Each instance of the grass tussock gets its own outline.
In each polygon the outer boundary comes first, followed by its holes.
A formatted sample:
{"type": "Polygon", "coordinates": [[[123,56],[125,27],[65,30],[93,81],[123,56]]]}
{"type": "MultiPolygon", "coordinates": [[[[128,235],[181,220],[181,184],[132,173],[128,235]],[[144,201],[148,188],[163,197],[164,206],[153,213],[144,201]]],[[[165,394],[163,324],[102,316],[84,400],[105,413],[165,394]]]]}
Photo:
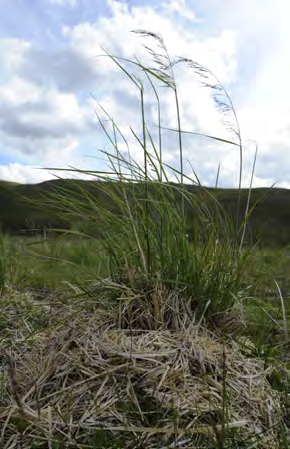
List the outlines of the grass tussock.
{"type": "MultiPolygon", "coordinates": [[[[212,72],[192,61],[182,58],[171,61],[161,36],[139,30],[138,35],[155,40],[159,51],[146,47],[153,58],[153,67],[146,67],[136,59],[129,61],[106,54],[132,83],[140,97],[140,130],[130,129],[130,137],[122,132],[104,107],[98,104],[97,114],[100,126],[112,146],[112,152],[104,151],[109,167],[107,171],[98,171],[71,169],[74,175],[94,175],[98,182],[91,185],[99,194],[94,195],[74,180],[70,181],[73,190],[62,187],[51,191],[46,203],[69,219],[96,229],[99,239],[94,257],[83,258],[82,249],[92,245],[82,231],[70,232],[84,239],[79,251],[75,248],[71,252],[75,259],[74,266],[86,267],[96,262],[96,254],[100,259],[99,268],[86,273],[88,278],[75,276],[73,284],[67,283],[74,291],[70,300],[51,298],[48,305],[31,299],[32,307],[27,321],[27,303],[7,305],[6,317],[16,312],[18,326],[2,333],[2,356],[0,429],[0,446],[6,448],[141,448],[273,448],[287,447],[282,396],[287,390],[287,380],[279,379],[285,387],[281,392],[272,388],[270,380],[279,376],[278,371],[260,358],[253,356],[255,349],[245,339],[239,344],[238,327],[247,328],[245,305],[249,298],[246,274],[252,261],[251,247],[247,246],[248,221],[254,207],[251,203],[251,183],[244,210],[242,204],[243,142],[236,113],[229,95],[212,72]],[[239,190],[234,222],[213,193],[203,186],[193,168],[191,176],[184,172],[184,145],[178,86],[173,70],[183,63],[210,89],[230,131],[230,140],[215,136],[204,136],[237,150],[240,162],[238,169],[239,190]],[[176,129],[168,130],[178,135],[179,168],[168,166],[163,159],[163,127],[162,103],[158,94],[160,84],[173,96],[176,113],[176,129]],[[156,101],[157,127],[149,119],[145,91],[148,87],[156,101]],[[143,162],[132,158],[129,146],[139,149],[143,162]],[[195,187],[194,193],[184,187],[186,181],[195,187]],[[38,307],[47,314],[42,323],[38,307]],[[107,198],[107,204],[98,200],[101,196],[107,198]]],[[[0,284],[7,293],[8,273],[1,268],[0,284]]],[[[282,293],[279,288],[283,314],[284,341],[288,330],[282,293]]],[[[56,246],[54,257],[47,257],[54,264],[59,257],[56,246]]]]}

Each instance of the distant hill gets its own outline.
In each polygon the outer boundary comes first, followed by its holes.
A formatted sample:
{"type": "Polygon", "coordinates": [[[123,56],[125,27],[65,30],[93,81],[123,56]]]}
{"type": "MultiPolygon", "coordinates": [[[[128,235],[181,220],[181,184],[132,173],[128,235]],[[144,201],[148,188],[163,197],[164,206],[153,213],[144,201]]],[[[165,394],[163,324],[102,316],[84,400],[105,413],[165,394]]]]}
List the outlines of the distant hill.
{"type": "MultiPolygon", "coordinates": [[[[14,234],[22,234],[32,229],[59,228],[70,228],[74,226],[71,222],[50,209],[43,204],[48,193],[64,189],[71,194],[79,192],[79,187],[98,197],[98,200],[108,204],[109,200],[96,187],[96,181],[76,181],[62,180],[58,179],[37,184],[20,184],[0,181],[0,226],[3,231],[14,234]]],[[[252,190],[251,205],[261,198],[250,218],[248,239],[252,238],[255,242],[258,237],[263,245],[280,246],[290,245],[290,190],[277,188],[269,189],[260,188],[252,190]]],[[[222,203],[232,216],[236,216],[238,197],[238,189],[207,189],[222,203]]],[[[241,194],[241,203],[242,211],[245,211],[248,189],[242,189],[241,194]]],[[[186,188],[193,192],[201,191],[197,188],[188,184],[186,188]]]]}

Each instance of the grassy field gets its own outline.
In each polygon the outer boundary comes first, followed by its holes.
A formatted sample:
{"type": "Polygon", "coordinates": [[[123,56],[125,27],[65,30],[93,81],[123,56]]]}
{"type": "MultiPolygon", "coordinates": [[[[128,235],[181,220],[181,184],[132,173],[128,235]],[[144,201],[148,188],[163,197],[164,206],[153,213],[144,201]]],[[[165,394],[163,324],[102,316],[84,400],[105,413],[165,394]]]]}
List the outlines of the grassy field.
{"type": "Polygon", "coordinates": [[[108,172],[94,172],[97,182],[58,181],[42,184],[42,197],[38,187],[1,184],[0,199],[9,198],[9,206],[0,219],[4,230],[17,234],[22,229],[35,229],[25,236],[1,234],[0,287],[1,293],[0,326],[1,355],[0,362],[0,447],[7,449],[123,448],[136,449],[202,448],[206,449],[255,448],[289,448],[289,312],[289,194],[288,190],[274,189],[256,205],[264,190],[241,189],[242,163],[239,169],[239,190],[205,189],[194,172],[191,179],[183,172],[183,150],[178,91],[173,70],[176,64],[184,64],[205,80],[207,87],[218,93],[222,113],[227,113],[235,138],[227,143],[237,150],[242,162],[243,145],[235,110],[225,89],[210,71],[196,63],[182,58],[172,63],[161,36],[139,30],[138,34],[158,44],[158,54],[151,50],[156,68],[149,68],[137,60],[119,62],[118,58],[107,55],[131,81],[140,96],[141,132],[131,130],[135,145],[139,145],[145,161],[142,166],[130,158],[129,143],[108,112],[100,106],[99,123],[112,146],[112,152],[105,152],[109,165],[108,172]],[[166,166],[162,158],[162,140],[161,111],[156,82],[167,87],[175,100],[177,129],[179,140],[179,168],[166,166]],[[156,99],[159,132],[155,141],[146,120],[145,81],[156,99]],[[62,231],[46,234],[45,227],[67,228],[62,231]],[[133,67],[145,78],[144,83],[130,73],[133,67]],[[20,195],[35,197],[33,203],[22,200],[20,195]],[[170,183],[168,172],[173,173],[178,182],[170,183]],[[128,147],[128,154],[121,151],[120,142],[128,147]]]}
{"type": "MultiPolygon", "coordinates": [[[[91,278],[107,277],[108,273],[107,258],[99,239],[74,236],[52,236],[45,238],[41,236],[12,236],[8,234],[2,234],[0,238],[1,258],[1,273],[2,285],[14,286],[18,289],[29,288],[49,288],[57,290],[61,287],[63,280],[71,282],[84,277],[91,278]]],[[[247,268],[246,281],[251,295],[264,301],[280,302],[275,279],[278,283],[287,306],[290,295],[290,251],[289,247],[281,248],[267,248],[254,250],[253,261],[247,268]]]]}
{"type": "Polygon", "coordinates": [[[101,246],[97,240],[81,238],[63,238],[46,239],[40,236],[31,237],[22,237],[3,235],[0,239],[0,244],[2,256],[1,261],[1,268],[2,290],[8,285],[20,290],[27,289],[46,289],[58,290],[65,289],[64,282],[72,282],[85,276],[89,278],[97,278],[104,275],[106,271],[105,261],[101,253],[101,246]]]}

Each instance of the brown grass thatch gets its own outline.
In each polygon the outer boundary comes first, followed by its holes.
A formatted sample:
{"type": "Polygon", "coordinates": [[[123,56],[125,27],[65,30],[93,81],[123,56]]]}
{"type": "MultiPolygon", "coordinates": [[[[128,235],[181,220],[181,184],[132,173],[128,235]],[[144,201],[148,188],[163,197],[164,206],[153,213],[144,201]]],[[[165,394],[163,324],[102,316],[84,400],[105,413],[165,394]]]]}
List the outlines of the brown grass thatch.
{"type": "MultiPolygon", "coordinates": [[[[27,326],[23,325],[23,336],[18,328],[13,339],[2,339],[1,403],[0,418],[0,446],[6,449],[21,448],[120,448],[168,448],[217,447],[218,441],[224,440],[224,447],[236,447],[279,448],[282,410],[279,393],[273,390],[267,380],[267,371],[260,360],[247,357],[232,340],[224,344],[214,334],[192,323],[184,330],[174,331],[168,330],[120,329],[112,318],[103,316],[96,312],[72,314],[56,327],[51,326],[26,340],[27,326]]],[[[64,307],[53,313],[54,320],[70,310],[64,307]]]]}

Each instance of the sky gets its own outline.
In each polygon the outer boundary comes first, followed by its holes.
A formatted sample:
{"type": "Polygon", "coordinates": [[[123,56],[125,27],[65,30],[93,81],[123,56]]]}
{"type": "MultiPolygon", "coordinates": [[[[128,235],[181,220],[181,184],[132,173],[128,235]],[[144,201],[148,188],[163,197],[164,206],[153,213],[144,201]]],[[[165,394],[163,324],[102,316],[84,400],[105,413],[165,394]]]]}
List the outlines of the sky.
{"type": "MultiPolygon", "coordinates": [[[[142,150],[132,133],[131,129],[141,136],[140,94],[138,89],[105,53],[139,61],[154,66],[144,44],[157,51],[156,42],[131,32],[140,29],[161,34],[172,61],[179,57],[188,58],[206,67],[215,74],[230,96],[237,117],[243,144],[243,187],[249,187],[256,145],[258,153],[253,182],[255,187],[269,187],[274,184],[278,187],[290,188],[290,60],[289,52],[290,28],[288,23],[290,15],[290,1],[284,0],[169,0],[0,0],[0,179],[23,183],[35,183],[54,178],[55,173],[70,177],[69,167],[85,170],[103,170],[107,167],[102,150],[111,152],[112,148],[98,121],[101,105],[116,122],[129,144],[131,156],[138,162],[142,162],[142,150]],[[64,172],[54,172],[52,168],[63,168],[64,172]]],[[[232,112],[222,113],[214,101],[212,89],[203,86],[201,78],[186,63],[175,66],[175,78],[180,106],[181,130],[237,141],[235,131],[237,126],[232,112]]],[[[239,148],[235,146],[192,134],[184,134],[184,170],[190,177],[194,169],[203,185],[214,185],[220,164],[219,186],[224,187],[237,187],[239,175],[239,148]]],[[[163,127],[177,129],[177,120],[173,92],[164,88],[157,80],[156,87],[160,94],[163,127]]],[[[179,168],[178,133],[163,130],[163,157],[166,164],[179,168]]],[[[157,107],[153,91],[144,79],[146,120],[153,139],[157,139],[157,107]]],[[[124,63],[127,70],[142,79],[142,73],[131,64],[124,63]]],[[[120,141],[120,149],[125,151],[125,145],[120,141]]]]}

